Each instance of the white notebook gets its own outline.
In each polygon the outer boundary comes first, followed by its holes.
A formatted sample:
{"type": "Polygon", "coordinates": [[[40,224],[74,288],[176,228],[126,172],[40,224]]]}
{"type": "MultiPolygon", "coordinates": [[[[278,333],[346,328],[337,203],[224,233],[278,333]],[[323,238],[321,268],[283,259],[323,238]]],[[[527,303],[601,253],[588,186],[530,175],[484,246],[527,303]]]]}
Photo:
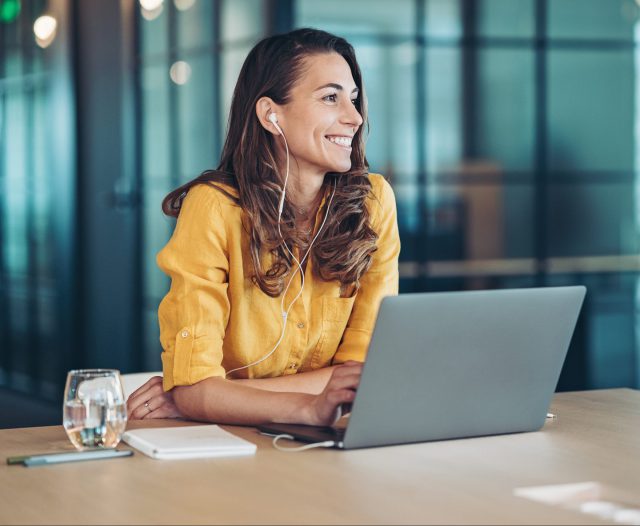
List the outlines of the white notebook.
{"type": "Polygon", "coordinates": [[[138,429],[125,432],[122,437],[123,441],[147,455],[156,459],[182,459],[220,457],[256,454],[256,445],[232,434],[215,425],[138,429]]]}

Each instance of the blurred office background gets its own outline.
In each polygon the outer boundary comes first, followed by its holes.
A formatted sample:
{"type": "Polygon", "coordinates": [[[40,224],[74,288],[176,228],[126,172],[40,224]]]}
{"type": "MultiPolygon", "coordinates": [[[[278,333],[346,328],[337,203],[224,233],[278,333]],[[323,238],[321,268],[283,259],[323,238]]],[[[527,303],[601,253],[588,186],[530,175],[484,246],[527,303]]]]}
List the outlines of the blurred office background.
{"type": "Polygon", "coordinates": [[[343,35],[355,46],[363,71],[371,113],[367,153],[371,170],[388,175],[396,192],[402,241],[401,292],[583,284],[589,292],[558,387],[562,391],[640,385],[640,0],[229,0],[0,0],[0,399],[0,426],[59,422],[59,404],[67,369],[83,367],[113,367],[125,372],[161,369],[156,309],[170,282],[155,265],[155,256],[171,234],[174,223],[159,211],[165,193],[218,163],[234,83],[248,49],[263,36],[309,25],[343,35]]]}

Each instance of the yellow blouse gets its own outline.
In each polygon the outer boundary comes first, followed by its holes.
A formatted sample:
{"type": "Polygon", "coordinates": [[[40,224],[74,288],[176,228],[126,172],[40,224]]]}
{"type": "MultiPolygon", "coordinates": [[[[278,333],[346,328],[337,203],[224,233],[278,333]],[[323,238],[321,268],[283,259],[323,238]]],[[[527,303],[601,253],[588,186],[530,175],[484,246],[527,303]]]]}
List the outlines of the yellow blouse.
{"type": "MultiPolygon", "coordinates": [[[[273,349],[282,332],[281,297],[271,298],[252,282],[253,267],[249,249],[249,238],[243,229],[241,208],[219,191],[207,185],[199,185],[192,188],[184,200],[173,235],[157,257],[158,266],[171,278],[171,288],[159,306],[160,341],[162,345],[163,387],[167,391],[178,385],[191,385],[209,377],[224,377],[226,372],[258,360],[273,349]]],[[[361,279],[360,290],[351,298],[340,298],[340,282],[325,282],[311,272],[315,261],[310,257],[307,263],[304,288],[289,314],[283,340],[271,356],[258,364],[231,374],[231,378],[265,378],[304,372],[351,360],[364,361],[381,298],[398,293],[398,258],[400,249],[395,200],[391,187],[381,175],[370,174],[373,198],[367,199],[372,227],[379,235],[371,267],[361,279]]],[[[297,274],[286,295],[285,309],[300,290],[301,280],[297,274]]],[[[316,217],[316,229],[325,217],[324,200],[316,217]]],[[[238,194],[229,187],[225,187],[233,196],[238,194]]]]}

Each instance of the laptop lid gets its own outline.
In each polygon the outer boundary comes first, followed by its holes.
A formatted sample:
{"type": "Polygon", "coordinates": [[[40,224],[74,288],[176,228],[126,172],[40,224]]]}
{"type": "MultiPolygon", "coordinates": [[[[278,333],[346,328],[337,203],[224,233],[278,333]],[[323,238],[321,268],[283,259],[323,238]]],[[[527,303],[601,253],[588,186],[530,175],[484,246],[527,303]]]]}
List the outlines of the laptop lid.
{"type": "Polygon", "coordinates": [[[384,298],[381,304],[360,383],[344,438],[343,447],[347,449],[537,430],[542,427],[569,345],[586,291],[583,286],[460,292],[407,294],[384,298]]]}

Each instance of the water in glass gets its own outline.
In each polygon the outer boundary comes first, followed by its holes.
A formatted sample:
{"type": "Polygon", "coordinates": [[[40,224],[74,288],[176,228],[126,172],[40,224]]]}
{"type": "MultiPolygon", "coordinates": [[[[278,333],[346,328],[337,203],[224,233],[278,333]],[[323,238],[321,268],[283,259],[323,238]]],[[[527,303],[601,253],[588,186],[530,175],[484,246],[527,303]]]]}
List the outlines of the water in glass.
{"type": "Polygon", "coordinates": [[[126,405],[119,372],[115,370],[80,370],[68,372],[63,413],[63,424],[69,438],[76,448],[80,450],[99,448],[114,448],[118,444],[125,429],[127,420],[126,405]]]}

